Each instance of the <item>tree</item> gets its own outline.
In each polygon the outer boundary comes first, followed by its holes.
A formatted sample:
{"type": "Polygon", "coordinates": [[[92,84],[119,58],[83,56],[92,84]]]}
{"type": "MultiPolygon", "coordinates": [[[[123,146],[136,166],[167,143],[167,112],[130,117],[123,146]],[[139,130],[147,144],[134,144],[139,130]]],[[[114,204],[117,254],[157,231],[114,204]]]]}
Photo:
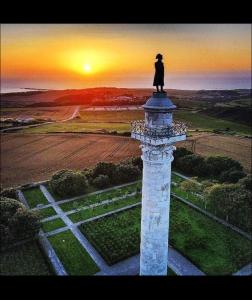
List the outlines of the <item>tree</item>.
{"type": "Polygon", "coordinates": [[[70,170],[63,170],[56,172],[52,177],[49,183],[49,184],[53,191],[55,193],[62,197],[75,196],[79,195],[85,192],[88,185],[87,179],[86,179],[85,175],[81,172],[74,171],[70,170]]]}
{"type": "Polygon", "coordinates": [[[200,193],[201,191],[201,186],[197,181],[189,180],[185,180],[180,183],[180,188],[185,191],[188,192],[196,193],[200,193]]]}
{"type": "Polygon", "coordinates": [[[38,233],[40,226],[39,215],[35,212],[29,210],[20,202],[14,199],[9,198],[0,196],[0,243],[2,247],[8,246],[8,245],[26,238],[34,237],[38,233]]]}
{"type": "Polygon", "coordinates": [[[7,188],[9,189],[5,189],[1,190],[0,195],[0,196],[9,198],[19,200],[17,193],[17,191],[13,188],[7,188]]]}
{"type": "Polygon", "coordinates": [[[206,158],[206,163],[208,166],[209,171],[209,175],[215,176],[219,176],[222,172],[229,170],[232,168],[236,170],[242,171],[243,169],[243,168],[239,162],[228,157],[218,156],[210,156],[206,158]]]}
{"type": "Polygon", "coordinates": [[[138,167],[128,164],[119,164],[116,169],[116,173],[117,183],[123,183],[133,181],[138,179],[141,174],[141,172],[138,167]]]}
{"type": "Polygon", "coordinates": [[[238,183],[246,189],[252,191],[252,178],[251,174],[249,174],[245,177],[240,179],[238,183]]]}
{"type": "Polygon", "coordinates": [[[201,176],[208,172],[207,171],[205,168],[205,162],[203,157],[199,155],[193,154],[189,155],[188,155],[178,158],[177,166],[179,169],[187,174],[195,175],[200,176],[201,176]]]}
{"type": "Polygon", "coordinates": [[[184,157],[184,156],[193,154],[194,153],[190,151],[183,147],[178,147],[173,153],[174,160],[173,162],[173,166],[176,167],[177,167],[178,160],[180,157],[184,157]]]}
{"type": "Polygon", "coordinates": [[[106,175],[102,175],[102,174],[98,176],[92,181],[92,183],[93,185],[99,188],[104,188],[109,186],[110,185],[110,181],[108,176],[106,175]]]}
{"type": "Polygon", "coordinates": [[[234,168],[229,169],[231,170],[224,171],[220,174],[219,179],[220,182],[235,183],[240,179],[245,177],[247,175],[242,171],[238,170],[234,168]]]}
{"type": "Polygon", "coordinates": [[[116,181],[116,168],[117,168],[115,164],[111,163],[103,162],[99,162],[95,167],[93,170],[93,179],[98,176],[101,175],[107,175],[109,178],[111,183],[117,182],[116,181]]]}

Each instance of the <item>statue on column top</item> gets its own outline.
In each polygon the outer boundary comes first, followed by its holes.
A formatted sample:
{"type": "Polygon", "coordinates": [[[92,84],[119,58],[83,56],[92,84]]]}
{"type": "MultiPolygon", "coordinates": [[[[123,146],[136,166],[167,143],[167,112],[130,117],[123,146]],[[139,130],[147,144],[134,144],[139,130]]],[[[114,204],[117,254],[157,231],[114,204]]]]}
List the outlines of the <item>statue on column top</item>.
{"type": "Polygon", "coordinates": [[[156,86],[157,92],[160,93],[160,92],[163,93],[164,79],[164,65],[162,61],[163,57],[160,53],[156,55],[156,59],[158,59],[155,63],[155,74],[154,79],[153,86],[156,86]],[[159,90],[159,86],[161,87],[161,91],[159,90]]]}

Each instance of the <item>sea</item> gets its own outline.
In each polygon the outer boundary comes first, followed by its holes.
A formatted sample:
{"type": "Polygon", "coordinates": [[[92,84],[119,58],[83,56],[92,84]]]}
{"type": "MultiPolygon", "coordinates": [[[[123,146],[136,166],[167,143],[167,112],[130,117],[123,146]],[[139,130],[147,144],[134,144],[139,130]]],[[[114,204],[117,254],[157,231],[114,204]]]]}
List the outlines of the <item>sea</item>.
{"type": "MultiPolygon", "coordinates": [[[[152,78],[144,76],[143,77],[139,76],[138,77],[130,76],[125,80],[109,80],[105,79],[96,83],[91,84],[86,82],[81,83],[79,82],[72,83],[62,82],[41,82],[36,81],[36,83],[32,82],[25,82],[25,86],[21,83],[9,81],[1,82],[1,94],[8,93],[13,93],[35,91],[57,90],[72,89],[81,89],[97,87],[107,87],[130,88],[152,88],[152,78]],[[28,85],[32,88],[27,88],[28,85]]],[[[165,79],[165,89],[192,90],[222,90],[245,89],[251,89],[251,74],[247,74],[244,76],[210,76],[206,75],[194,76],[173,76],[168,74],[165,79]]]]}

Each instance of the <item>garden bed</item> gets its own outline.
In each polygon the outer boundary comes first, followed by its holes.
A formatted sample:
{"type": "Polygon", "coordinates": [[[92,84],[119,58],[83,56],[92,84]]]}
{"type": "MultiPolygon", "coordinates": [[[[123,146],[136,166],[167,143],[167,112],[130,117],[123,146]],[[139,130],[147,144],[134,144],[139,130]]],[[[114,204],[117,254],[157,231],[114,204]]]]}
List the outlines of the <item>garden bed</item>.
{"type": "Polygon", "coordinates": [[[87,252],[82,246],[70,230],[68,230],[52,236],[48,238],[61,262],[63,263],[64,267],[69,275],[92,275],[100,271],[98,267],[87,252]]]}
{"type": "MultiPolygon", "coordinates": [[[[190,260],[204,272],[209,275],[221,275],[232,274],[248,263],[252,261],[252,243],[248,240],[237,233],[198,212],[177,200],[172,198],[171,202],[170,225],[170,244],[190,260]]],[[[80,229],[99,252],[110,265],[135,254],[139,253],[140,239],[140,217],[141,207],[131,209],[109,216],[80,225],[80,229]]]]}

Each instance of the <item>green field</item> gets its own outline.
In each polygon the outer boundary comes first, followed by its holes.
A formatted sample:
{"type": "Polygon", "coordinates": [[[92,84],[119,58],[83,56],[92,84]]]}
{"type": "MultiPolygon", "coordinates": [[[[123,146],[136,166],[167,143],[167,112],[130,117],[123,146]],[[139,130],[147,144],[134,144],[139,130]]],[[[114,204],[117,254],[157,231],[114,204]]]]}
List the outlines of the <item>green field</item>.
{"type": "Polygon", "coordinates": [[[99,271],[98,267],[86,251],[75,237],[70,230],[68,230],[50,237],[49,236],[49,240],[53,247],[56,253],[63,264],[65,268],[69,275],[93,275],[99,271]]]}
{"type": "Polygon", "coordinates": [[[81,111],[80,114],[82,123],[83,122],[88,122],[92,123],[95,119],[96,122],[106,123],[109,122],[122,123],[122,122],[126,123],[130,123],[132,121],[137,120],[144,119],[144,111],[142,110],[134,110],[130,111],[81,111]]]}
{"type": "MultiPolygon", "coordinates": [[[[120,133],[128,131],[131,129],[130,122],[134,120],[144,119],[143,111],[109,111],[111,112],[104,111],[94,112],[90,111],[86,112],[82,111],[81,114],[81,119],[77,119],[66,122],[43,125],[38,127],[22,129],[21,132],[26,133],[42,133],[65,132],[89,132],[104,133],[114,131],[120,133]]],[[[251,135],[251,127],[234,122],[201,114],[197,112],[186,110],[188,111],[177,110],[174,114],[174,119],[180,121],[187,123],[189,129],[197,129],[210,131],[219,129],[220,130],[224,130],[230,127],[230,131],[240,134],[251,135]]]]}
{"type": "MultiPolygon", "coordinates": [[[[170,244],[195,264],[204,272],[209,275],[224,275],[233,273],[251,261],[252,257],[252,243],[248,240],[230,229],[225,227],[191,208],[172,197],[171,205],[170,226],[170,244]]],[[[133,255],[139,252],[140,234],[140,216],[141,208],[138,207],[109,216],[80,225],[80,229],[110,265],[125,258],[133,255]]]]}
{"type": "Polygon", "coordinates": [[[25,190],[22,191],[30,208],[33,208],[40,204],[44,205],[48,204],[48,202],[46,198],[42,192],[41,191],[39,187],[34,187],[36,188],[32,188],[25,190]]]}
{"type": "Polygon", "coordinates": [[[240,124],[236,122],[233,122],[217,118],[212,117],[198,113],[195,113],[191,111],[175,111],[174,114],[174,119],[180,121],[185,122],[187,125],[189,129],[197,129],[213,131],[212,130],[220,129],[225,130],[226,128],[230,128],[230,131],[233,131],[240,134],[251,135],[251,128],[248,126],[240,124]]]}
{"type": "Polygon", "coordinates": [[[14,247],[11,249],[1,253],[0,266],[0,275],[9,275],[13,276],[20,275],[54,275],[49,264],[46,260],[43,254],[36,241],[33,241],[14,247]]]}
{"type": "Polygon", "coordinates": [[[63,227],[67,226],[66,225],[62,219],[61,218],[58,218],[45,222],[42,223],[42,228],[44,232],[49,232],[57,229],[63,227]]]}
{"type": "Polygon", "coordinates": [[[116,131],[119,133],[125,132],[126,131],[130,131],[130,124],[124,123],[87,123],[76,121],[70,121],[68,122],[67,122],[48,124],[36,127],[28,128],[20,130],[20,132],[25,133],[44,133],[65,132],[75,132],[82,133],[89,132],[100,133],[104,133],[112,131],[116,131]]]}
{"type": "Polygon", "coordinates": [[[117,200],[114,202],[108,204],[104,204],[96,207],[90,208],[73,213],[67,216],[71,219],[71,221],[75,223],[81,221],[100,215],[107,213],[114,210],[119,209],[123,207],[141,202],[141,195],[137,195],[132,197],[130,197],[123,199],[117,200]]]}

